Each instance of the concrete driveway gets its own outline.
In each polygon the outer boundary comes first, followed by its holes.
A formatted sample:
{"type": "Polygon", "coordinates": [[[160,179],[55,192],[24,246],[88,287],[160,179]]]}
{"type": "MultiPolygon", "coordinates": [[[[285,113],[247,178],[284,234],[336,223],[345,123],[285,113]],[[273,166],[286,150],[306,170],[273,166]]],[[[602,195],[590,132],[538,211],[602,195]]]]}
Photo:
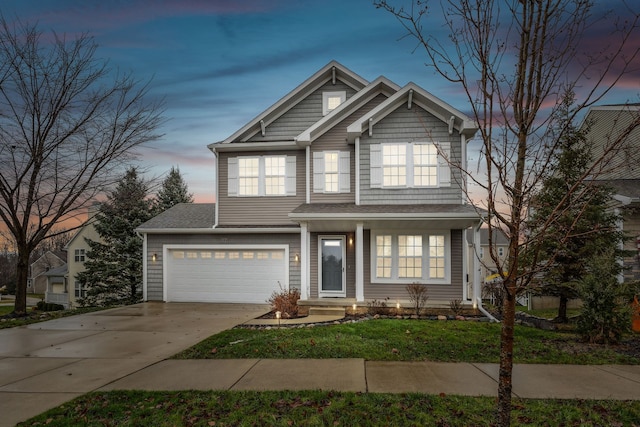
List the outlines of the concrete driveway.
{"type": "Polygon", "coordinates": [[[268,311],[269,307],[264,305],[174,303],[161,303],[153,302],[63,318],[22,327],[0,330],[0,426],[11,426],[59,405],[78,396],[99,388],[167,358],[209,336],[250,320],[268,311]]]}

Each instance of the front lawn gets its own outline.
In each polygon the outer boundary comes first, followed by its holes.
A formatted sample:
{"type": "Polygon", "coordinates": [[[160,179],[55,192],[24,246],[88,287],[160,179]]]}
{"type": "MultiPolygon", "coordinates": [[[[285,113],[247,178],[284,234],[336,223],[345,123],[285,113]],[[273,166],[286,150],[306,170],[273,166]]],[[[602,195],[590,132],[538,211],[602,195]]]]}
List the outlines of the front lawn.
{"type": "MultiPolygon", "coordinates": [[[[497,363],[499,359],[499,324],[483,322],[380,319],[308,328],[287,328],[266,330],[232,329],[210,337],[173,357],[179,359],[274,358],[288,359],[297,358],[360,358],[377,361],[423,361],[497,363]]],[[[636,334],[624,345],[610,347],[581,343],[576,335],[570,332],[544,331],[529,327],[516,326],[514,363],[587,364],[640,364],[640,336],[636,334]]]]}
{"type": "MultiPolygon", "coordinates": [[[[494,425],[495,397],[438,396],[419,394],[344,393],[320,391],[248,392],[189,391],[169,392],[115,391],[89,393],[18,425],[23,426],[45,425],[53,427],[68,426],[112,426],[116,425],[145,426],[338,426],[486,426],[494,425]]],[[[512,424],[520,426],[634,426],[640,418],[640,401],[553,400],[515,399],[513,403],[512,424]]]]}

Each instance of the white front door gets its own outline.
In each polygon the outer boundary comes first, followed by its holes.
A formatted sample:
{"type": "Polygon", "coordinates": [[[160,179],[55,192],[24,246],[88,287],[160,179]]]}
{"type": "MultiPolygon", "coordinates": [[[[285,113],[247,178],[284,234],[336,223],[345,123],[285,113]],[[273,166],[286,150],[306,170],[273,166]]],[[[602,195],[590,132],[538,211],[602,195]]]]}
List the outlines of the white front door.
{"type": "Polygon", "coordinates": [[[346,297],[346,289],[345,285],[346,279],[346,263],[345,240],[345,236],[321,236],[319,239],[319,297],[346,297]]]}

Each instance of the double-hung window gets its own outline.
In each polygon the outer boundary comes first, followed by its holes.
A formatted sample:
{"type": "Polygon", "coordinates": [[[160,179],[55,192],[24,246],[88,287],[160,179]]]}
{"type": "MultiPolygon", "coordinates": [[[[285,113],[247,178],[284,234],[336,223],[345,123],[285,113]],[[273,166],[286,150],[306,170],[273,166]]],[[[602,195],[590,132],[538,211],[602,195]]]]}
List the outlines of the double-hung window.
{"type": "Polygon", "coordinates": [[[370,184],[372,188],[434,188],[450,186],[451,180],[450,170],[448,159],[450,155],[450,142],[445,142],[436,144],[430,143],[416,142],[412,143],[391,143],[371,144],[370,149],[370,184]]]}
{"type": "Polygon", "coordinates": [[[74,261],[77,262],[84,262],[85,260],[85,253],[86,255],[85,249],[75,249],[74,254],[74,261]]]}
{"type": "Polygon", "coordinates": [[[313,153],[313,189],[314,193],[350,193],[350,169],[351,167],[349,151],[319,151],[313,153]]]}
{"type": "Polygon", "coordinates": [[[450,276],[449,272],[450,240],[449,233],[424,233],[374,232],[371,242],[372,281],[380,283],[397,283],[406,284],[415,282],[428,283],[448,283],[450,276]]]}
{"type": "Polygon", "coordinates": [[[263,156],[229,157],[228,162],[228,195],[232,197],[288,196],[295,195],[296,177],[296,160],[295,156],[278,155],[280,156],[263,156]]]}

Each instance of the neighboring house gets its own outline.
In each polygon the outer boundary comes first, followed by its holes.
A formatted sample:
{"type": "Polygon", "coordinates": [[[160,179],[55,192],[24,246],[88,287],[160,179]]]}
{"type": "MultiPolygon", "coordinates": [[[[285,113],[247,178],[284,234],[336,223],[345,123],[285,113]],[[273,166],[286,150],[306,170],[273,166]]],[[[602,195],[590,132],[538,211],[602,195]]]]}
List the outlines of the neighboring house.
{"type": "Polygon", "coordinates": [[[70,302],[66,295],[67,291],[67,272],[68,274],[67,263],[59,267],[52,269],[43,274],[47,280],[45,296],[45,302],[63,305],[65,309],[69,308],[70,302]]]}
{"type": "Polygon", "coordinates": [[[624,280],[640,280],[640,128],[635,129],[627,135],[623,134],[630,124],[638,120],[640,113],[640,105],[617,105],[592,107],[587,114],[583,126],[590,126],[586,137],[593,149],[594,159],[602,156],[603,150],[613,141],[624,135],[624,144],[608,156],[603,168],[597,175],[596,180],[600,183],[610,186],[614,191],[614,201],[613,208],[617,209],[622,216],[623,220],[620,226],[630,239],[623,245],[626,250],[632,251],[633,255],[624,259],[625,268],[624,275],[624,280]]]}
{"type": "Polygon", "coordinates": [[[72,308],[77,306],[77,300],[84,296],[85,289],[81,287],[76,277],[77,274],[85,270],[84,263],[86,259],[86,255],[90,248],[85,239],[96,241],[100,241],[100,237],[95,229],[93,222],[93,217],[97,212],[100,205],[96,203],[88,209],[88,219],[67,244],[65,248],[67,252],[67,269],[64,287],[55,286],[51,287],[47,293],[45,301],[64,305],[67,308],[72,308]]]}
{"type": "Polygon", "coordinates": [[[417,282],[428,285],[429,304],[449,305],[450,300],[477,301],[479,287],[467,290],[467,231],[479,227],[481,219],[476,209],[464,201],[465,176],[451,163],[466,167],[467,141],[477,132],[477,125],[465,115],[413,83],[401,87],[382,76],[370,83],[337,62],[331,62],[228,138],[208,146],[215,156],[216,204],[179,204],[138,227],[137,231],[144,237],[144,300],[157,301],[246,302],[264,304],[274,291],[296,287],[301,293],[301,305],[348,305],[389,298],[391,302],[409,303],[405,285],[417,282]]]}
{"type": "MultiPolygon", "coordinates": [[[[492,244],[495,249],[495,255],[499,261],[497,265],[491,256],[489,246],[489,233],[487,228],[480,228],[479,233],[480,243],[478,252],[476,251],[472,235],[467,235],[470,253],[468,258],[469,260],[469,271],[473,272],[473,259],[477,254],[479,261],[480,282],[483,283],[493,278],[492,276],[500,272],[498,265],[505,266],[508,254],[508,250],[509,242],[504,233],[497,229],[493,229],[493,233],[492,244]]],[[[473,282],[470,277],[469,283],[473,282]]]]}
{"type": "Polygon", "coordinates": [[[30,277],[28,281],[28,286],[27,293],[44,294],[47,289],[47,277],[43,274],[54,268],[62,266],[66,263],[66,253],[62,251],[47,251],[30,265],[30,277]]]}

